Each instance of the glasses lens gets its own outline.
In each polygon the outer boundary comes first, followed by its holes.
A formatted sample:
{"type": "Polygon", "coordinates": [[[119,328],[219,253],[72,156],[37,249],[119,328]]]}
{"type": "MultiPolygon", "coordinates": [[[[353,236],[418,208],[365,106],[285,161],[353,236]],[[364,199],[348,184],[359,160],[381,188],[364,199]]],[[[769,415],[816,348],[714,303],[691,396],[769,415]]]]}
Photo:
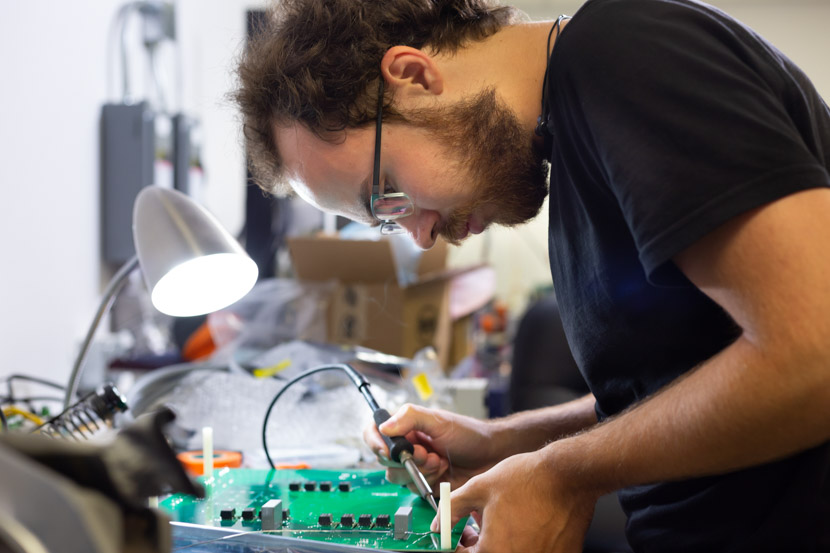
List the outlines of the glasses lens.
{"type": "Polygon", "coordinates": [[[381,219],[397,219],[411,214],[413,210],[412,202],[407,195],[403,193],[395,194],[383,195],[374,199],[373,206],[373,211],[376,218],[381,219]]]}
{"type": "Polygon", "coordinates": [[[382,235],[390,235],[401,234],[405,232],[405,229],[396,223],[387,221],[381,224],[380,230],[382,235]]]}

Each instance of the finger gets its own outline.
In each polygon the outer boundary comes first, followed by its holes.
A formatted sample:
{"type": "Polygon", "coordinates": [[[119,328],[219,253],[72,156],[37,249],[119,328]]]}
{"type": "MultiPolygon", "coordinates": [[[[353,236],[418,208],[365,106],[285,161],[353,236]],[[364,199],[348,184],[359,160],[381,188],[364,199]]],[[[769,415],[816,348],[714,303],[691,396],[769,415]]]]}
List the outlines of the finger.
{"type": "MultiPolygon", "coordinates": [[[[401,467],[400,463],[390,459],[389,449],[374,423],[364,428],[363,433],[363,437],[364,441],[375,455],[378,461],[382,466],[389,467],[401,467]]],[[[416,463],[424,464],[427,460],[428,453],[421,446],[421,451],[416,463]]]]}
{"type": "Polygon", "coordinates": [[[363,431],[363,440],[377,457],[383,457],[388,459],[389,451],[382,437],[377,428],[373,423],[365,427],[363,431]]]}
{"type": "MultiPolygon", "coordinates": [[[[474,478],[451,493],[450,497],[451,503],[451,523],[453,527],[463,518],[468,516],[476,510],[483,515],[484,504],[486,497],[482,494],[486,493],[486,487],[477,485],[477,479],[474,478]]],[[[430,527],[432,531],[436,531],[440,528],[438,516],[436,515],[432,522],[430,527]]]]}
{"type": "MultiPolygon", "coordinates": [[[[441,477],[449,470],[449,462],[444,458],[434,453],[430,453],[425,455],[421,462],[417,464],[420,472],[431,486],[436,484],[441,477]]],[[[397,484],[408,484],[412,482],[412,478],[409,474],[400,464],[390,460],[383,455],[378,455],[378,459],[381,465],[387,467],[386,472],[386,478],[391,482],[397,484]]]]}
{"type": "Polygon", "coordinates": [[[463,528],[459,544],[464,547],[472,547],[477,543],[479,539],[479,535],[472,526],[467,525],[463,528]]]}
{"type": "Polygon", "coordinates": [[[449,467],[449,463],[447,459],[436,453],[430,452],[425,457],[420,463],[416,462],[419,470],[428,480],[432,479],[435,480],[441,477],[446,472],[449,467]]]}
{"type": "MultiPolygon", "coordinates": [[[[413,459],[420,472],[428,479],[437,479],[446,472],[449,467],[448,460],[435,453],[426,451],[421,448],[418,456],[413,456],[413,459]]],[[[381,465],[386,467],[399,468],[403,467],[400,463],[393,461],[388,457],[387,452],[375,452],[376,457],[381,465]]]]}
{"type": "Polygon", "coordinates": [[[429,449],[434,449],[434,441],[431,436],[421,431],[413,431],[407,435],[407,438],[414,443],[421,444],[424,448],[429,449]]]}
{"type": "Polygon", "coordinates": [[[388,436],[395,436],[406,435],[413,431],[421,431],[429,436],[433,436],[445,428],[446,422],[436,411],[426,408],[410,404],[405,404],[393,415],[389,419],[379,426],[379,431],[388,436]]]}
{"type": "Polygon", "coordinates": [[[390,459],[384,454],[377,454],[376,457],[380,465],[385,467],[396,468],[400,468],[402,465],[390,459]]]}
{"type": "Polygon", "coordinates": [[[433,440],[428,436],[421,432],[412,431],[405,436],[408,441],[413,444],[414,448],[413,454],[413,458],[418,462],[425,458],[428,453],[433,451],[445,453],[445,448],[436,447],[433,440]]]}

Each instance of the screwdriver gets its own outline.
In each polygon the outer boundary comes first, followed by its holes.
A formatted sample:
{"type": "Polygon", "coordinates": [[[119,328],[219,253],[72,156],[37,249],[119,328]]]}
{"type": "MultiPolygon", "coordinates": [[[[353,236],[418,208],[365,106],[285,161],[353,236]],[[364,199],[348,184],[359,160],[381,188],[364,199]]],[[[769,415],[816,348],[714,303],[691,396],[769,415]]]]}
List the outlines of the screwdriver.
{"type": "MultiPolygon", "coordinates": [[[[413,459],[414,445],[402,436],[390,437],[380,433],[389,450],[391,460],[398,463],[402,464],[411,478],[421,498],[425,500],[438,513],[438,507],[431,489],[424,476],[418,469],[413,459]]],[[[391,417],[387,410],[380,407],[369,389],[370,383],[357,371],[347,364],[343,366],[349,374],[363,396],[366,400],[373,412],[373,416],[376,426],[380,425],[391,417]]]]}
{"type": "MultiPolygon", "coordinates": [[[[434,498],[433,493],[423,474],[418,470],[413,459],[414,447],[405,437],[401,436],[390,437],[380,433],[390,451],[390,458],[394,461],[402,464],[410,476],[420,496],[438,513],[438,506],[434,498]]],[[[377,426],[389,419],[390,415],[384,408],[373,408],[373,417],[377,426]]]]}

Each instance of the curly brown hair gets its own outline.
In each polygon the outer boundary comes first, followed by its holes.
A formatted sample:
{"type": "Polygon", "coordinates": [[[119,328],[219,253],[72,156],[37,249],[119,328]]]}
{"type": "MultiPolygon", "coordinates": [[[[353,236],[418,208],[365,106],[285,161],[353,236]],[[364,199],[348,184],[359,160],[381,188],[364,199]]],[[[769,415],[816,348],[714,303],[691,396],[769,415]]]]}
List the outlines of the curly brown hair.
{"type": "MultiPolygon", "coordinates": [[[[434,53],[445,52],[452,54],[469,41],[481,40],[525,16],[513,7],[497,5],[494,0],[280,0],[269,9],[264,25],[258,30],[238,65],[239,86],[232,96],[242,112],[244,137],[250,166],[256,183],[267,192],[281,196],[292,194],[284,180],[281,159],[275,145],[273,130],[275,124],[301,123],[322,139],[334,142],[342,138],[341,130],[367,125],[374,119],[377,102],[377,80],[380,76],[380,61],[390,46],[403,45],[421,49],[427,47],[434,53]]],[[[402,118],[391,106],[383,111],[387,119],[402,118]]]]}

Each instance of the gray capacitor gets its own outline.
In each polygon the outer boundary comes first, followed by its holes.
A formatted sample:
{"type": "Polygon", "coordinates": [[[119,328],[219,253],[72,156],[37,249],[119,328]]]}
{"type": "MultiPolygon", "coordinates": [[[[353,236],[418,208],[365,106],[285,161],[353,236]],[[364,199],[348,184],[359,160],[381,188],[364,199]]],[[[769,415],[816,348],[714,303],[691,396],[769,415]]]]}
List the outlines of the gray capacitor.
{"type": "Polygon", "coordinates": [[[260,513],[261,521],[261,527],[263,531],[271,530],[275,530],[281,527],[283,515],[282,510],[282,500],[272,499],[262,505],[260,513]]]}
{"type": "Polygon", "coordinates": [[[394,516],[394,540],[405,540],[410,530],[412,518],[412,506],[401,506],[396,512],[394,516]]]}

